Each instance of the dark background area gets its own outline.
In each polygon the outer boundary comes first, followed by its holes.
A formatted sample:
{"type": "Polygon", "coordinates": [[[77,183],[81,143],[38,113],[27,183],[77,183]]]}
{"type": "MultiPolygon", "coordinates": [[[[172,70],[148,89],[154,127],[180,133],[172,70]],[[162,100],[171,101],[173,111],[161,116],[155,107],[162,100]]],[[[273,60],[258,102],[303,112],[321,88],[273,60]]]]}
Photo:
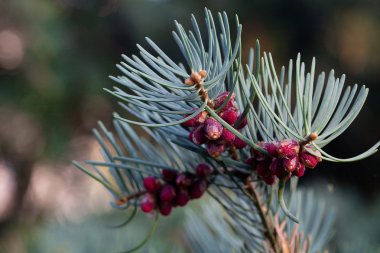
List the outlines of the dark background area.
{"type": "MultiPolygon", "coordinates": [[[[19,237],[18,230],[27,231],[50,219],[79,219],[89,214],[100,213],[108,210],[107,196],[92,182],[76,171],[70,163],[72,159],[83,160],[96,156],[96,146],[90,132],[98,120],[110,124],[112,110],[121,111],[114,99],[101,89],[114,85],[107,75],[119,74],[115,66],[121,59],[121,53],[129,55],[138,53],[136,43],[146,45],[143,37],[148,36],[174,59],[181,59],[170,32],[174,29],[173,20],[177,20],[190,29],[190,14],[194,12],[200,24],[203,19],[203,9],[206,5],[214,13],[225,9],[231,18],[237,13],[243,26],[243,45],[245,56],[258,38],[263,50],[272,53],[278,68],[284,65],[300,51],[308,69],[314,55],[317,60],[317,72],[335,70],[336,75],[347,74],[346,85],[363,84],[370,88],[368,99],[361,112],[350,128],[340,137],[326,147],[326,151],[338,157],[352,157],[371,147],[380,137],[379,103],[380,95],[380,1],[330,1],[326,0],[314,1],[268,1],[210,0],[206,1],[158,0],[64,0],[44,1],[0,0],[0,246],[0,252],[34,252],[26,246],[22,251],[13,244],[30,240],[19,237]],[[92,196],[95,200],[83,207],[82,202],[92,196]]],[[[364,207],[372,208],[378,200],[380,155],[376,154],[368,159],[354,163],[340,164],[324,162],[314,171],[309,171],[301,182],[303,186],[313,185],[317,188],[348,189],[364,207]]]]}

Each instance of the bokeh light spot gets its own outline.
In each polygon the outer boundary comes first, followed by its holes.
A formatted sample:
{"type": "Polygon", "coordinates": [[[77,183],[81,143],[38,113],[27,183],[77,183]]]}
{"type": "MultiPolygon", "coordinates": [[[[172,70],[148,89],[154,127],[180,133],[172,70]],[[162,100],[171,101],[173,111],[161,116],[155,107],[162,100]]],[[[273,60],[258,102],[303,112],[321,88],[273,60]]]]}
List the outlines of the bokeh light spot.
{"type": "Polygon", "coordinates": [[[0,67],[7,70],[11,70],[15,69],[20,66],[23,60],[24,56],[24,44],[20,35],[16,32],[12,30],[2,30],[0,33],[0,67]]]}

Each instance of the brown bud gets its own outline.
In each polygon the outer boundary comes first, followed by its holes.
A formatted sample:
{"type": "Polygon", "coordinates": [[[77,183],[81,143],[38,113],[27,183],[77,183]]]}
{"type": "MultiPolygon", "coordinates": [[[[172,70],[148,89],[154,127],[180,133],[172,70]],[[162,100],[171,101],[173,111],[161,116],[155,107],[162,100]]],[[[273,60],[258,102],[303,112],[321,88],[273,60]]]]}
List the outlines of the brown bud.
{"type": "Polygon", "coordinates": [[[207,76],[207,71],[205,70],[201,70],[198,72],[201,77],[204,78],[207,76]]]}
{"type": "Polygon", "coordinates": [[[194,85],[194,83],[192,79],[188,78],[183,82],[187,85],[194,85]]]}
{"type": "Polygon", "coordinates": [[[312,133],[310,133],[309,137],[310,141],[313,141],[317,139],[318,138],[318,134],[314,132],[312,133]]]}
{"type": "Polygon", "coordinates": [[[190,77],[193,82],[198,84],[200,83],[202,78],[200,74],[196,72],[192,72],[190,77]]]}
{"type": "Polygon", "coordinates": [[[125,204],[129,201],[128,200],[127,198],[122,198],[124,199],[120,199],[116,201],[116,205],[120,206],[125,204]]]}

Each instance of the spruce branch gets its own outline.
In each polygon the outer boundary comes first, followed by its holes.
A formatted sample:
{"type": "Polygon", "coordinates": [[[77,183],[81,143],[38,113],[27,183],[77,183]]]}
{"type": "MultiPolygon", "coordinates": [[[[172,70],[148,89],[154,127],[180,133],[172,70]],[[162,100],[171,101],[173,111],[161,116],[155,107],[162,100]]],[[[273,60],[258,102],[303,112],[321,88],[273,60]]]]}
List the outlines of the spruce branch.
{"type": "MultiPolygon", "coordinates": [[[[143,212],[166,216],[176,207],[183,207],[190,201],[200,198],[207,192],[215,201],[210,204],[216,211],[212,212],[208,207],[204,208],[205,225],[195,221],[189,226],[188,235],[196,252],[216,252],[204,239],[221,241],[223,246],[219,252],[299,252],[317,252],[324,249],[329,238],[334,216],[332,211],[325,208],[319,201],[313,202],[309,195],[297,190],[297,180],[303,176],[306,169],[313,169],[323,160],[337,162],[350,162],[365,158],[377,152],[380,142],[362,154],[348,159],[340,159],[327,154],[322,148],[335,139],[348,128],[360,111],[368,94],[368,89],[364,86],[344,87],[345,76],[336,79],[332,70],[326,82],[323,71],[315,80],[315,58],[308,74],[299,54],[294,68],[291,59],[287,70],[283,66],[278,76],[271,54],[260,54],[260,45],[257,40],[255,50],[250,50],[248,64],[242,64],[241,32],[243,27],[235,17],[236,35],[232,37],[227,13],[218,13],[216,23],[209,9],[205,9],[205,39],[194,16],[191,17],[192,30],[187,33],[180,23],[175,22],[175,29],[172,33],[185,63],[176,63],[154,42],[147,38],[150,51],[137,44],[140,51],[139,55],[123,56],[124,61],[117,65],[122,75],[110,78],[120,85],[105,90],[117,98],[127,117],[114,113],[113,132],[107,130],[101,122],[94,132],[104,161],[86,161],[86,167],[74,161],[75,166],[102,184],[113,196],[112,206],[123,211],[132,209],[130,216],[119,226],[129,224],[139,207],[143,212]],[[132,126],[139,126],[143,130],[138,133],[132,126]],[[138,120],[131,120],[128,115],[133,116],[138,120]],[[290,180],[290,190],[286,185],[290,180]]],[[[139,249],[149,238],[151,234],[144,241],[129,252],[139,249]]]]}

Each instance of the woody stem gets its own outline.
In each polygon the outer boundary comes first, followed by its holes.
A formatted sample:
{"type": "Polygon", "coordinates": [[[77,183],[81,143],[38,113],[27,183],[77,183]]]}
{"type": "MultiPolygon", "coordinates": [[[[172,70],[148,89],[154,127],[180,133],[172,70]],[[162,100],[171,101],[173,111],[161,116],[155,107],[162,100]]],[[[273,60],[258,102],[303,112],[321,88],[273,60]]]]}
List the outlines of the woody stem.
{"type": "Polygon", "coordinates": [[[136,198],[137,198],[145,194],[147,192],[145,191],[139,191],[134,193],[133,193],[124,197],[123,199],[119,199],[117,202],[118,205],[121,205],[126,203],[130,200],[136,198]]]}
{"type": "Polygon", "coordinates": [[[260,196],[257,192],[253,183],[250,177],[248,177],[245,184],[247,192],[249,193],[252,198],[252,201],[258,211],[258,213],[266,230],[266,234],[269,240],[269,241],[274,253],[278,253],[276,237],[276,233],[275,229],[270,221],[266,215],[266,214],[265,206],[260,196]]]}

